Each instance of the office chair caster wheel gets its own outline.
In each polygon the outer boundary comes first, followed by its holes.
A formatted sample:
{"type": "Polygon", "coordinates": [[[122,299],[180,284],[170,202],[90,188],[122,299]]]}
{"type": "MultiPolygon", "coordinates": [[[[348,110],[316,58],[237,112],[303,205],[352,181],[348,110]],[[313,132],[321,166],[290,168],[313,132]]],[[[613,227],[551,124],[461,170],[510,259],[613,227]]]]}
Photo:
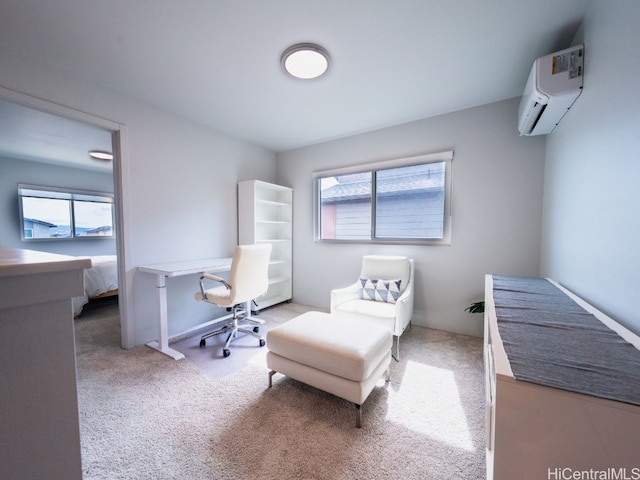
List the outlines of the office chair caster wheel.
{"type": "Polygon", "coordinates": [[[264,339],[260,339],[260,343],[259,341],[260,347],[266,346],[265,345],[265,341],[264,339]]]}
{"type": "Polygon", "coordinates": [[[201,339],[199,344],[200,348],[204,348],[206,345],[206,341],[205,339],[201,339]]]}
{"type": "Polygon", "coordinates": [[[257,333],[259,332],[259,328],[260,327],[256,326],[253,328],[253,332],[257,333]]]}
{"type": "Polygon", "coordinates": [[[225,358],[230,356],[230,350],[228,349],[223,349],[223,355],[225,358]]]}

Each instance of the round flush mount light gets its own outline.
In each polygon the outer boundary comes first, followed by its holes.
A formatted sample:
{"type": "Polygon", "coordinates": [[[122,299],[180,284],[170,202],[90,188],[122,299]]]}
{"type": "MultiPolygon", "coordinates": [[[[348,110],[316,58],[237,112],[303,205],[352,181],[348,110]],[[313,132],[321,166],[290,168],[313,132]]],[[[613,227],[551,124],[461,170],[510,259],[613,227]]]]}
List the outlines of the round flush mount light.
{"type": "Polygon", "coordinates": [[[91,150],[93,151],[89,151],[89,154],[92,158],[105,161],[109,161],[113,160],[113,154],[109,152],[96,150],[91,150]]]}
{"type": "Polygon", "coordinates": [[[287,73],[292,76],[301,79],[311,79],[319,77],[328,70],[330,58],[328,52],[322,47],[316,44],[308,43],[300,43],[287,48],[283,53],[281,59],[282,66],[287,73]]]}

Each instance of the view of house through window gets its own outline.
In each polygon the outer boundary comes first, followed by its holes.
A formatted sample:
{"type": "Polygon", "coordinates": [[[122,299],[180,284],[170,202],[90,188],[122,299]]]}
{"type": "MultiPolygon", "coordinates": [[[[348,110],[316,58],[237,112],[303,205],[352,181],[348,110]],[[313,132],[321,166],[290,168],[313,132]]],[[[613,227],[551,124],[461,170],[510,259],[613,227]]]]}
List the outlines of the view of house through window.
{"type": "Polygon", "coordinates": [[[51,187],[39,187],[24,185],[19,185],[18,189],[23,240],[88,238],[97,237],[113,237],[114,222],[113,195],[97,192],[74,191],[70,190],[65,191],[51,187]]]}
{"type": "Polygon", "coordinates": [[[395,238],[442,239],[444,231],[445,162],[427,164],[404,167],[380,171],[376,172],[376,211],[375,236],[379,238],[395,238]]]}
{"type": "Polygon", "coordinates": [[[321,239],[371,239],[372,173],[370,172],[356,174],[333,176],[319,179],[320,183],[321,211],[321,239]]]}
{"type": "Polygon", "coordinates": [[[319,240],[359,240],[363,241],[382,240],[441,240],[445,239],[447,179],[447,161],[444,160],[389,168],[379,168],[361,172],[322,176],[317,177],[317,183],[319,206],[319,240]]]}

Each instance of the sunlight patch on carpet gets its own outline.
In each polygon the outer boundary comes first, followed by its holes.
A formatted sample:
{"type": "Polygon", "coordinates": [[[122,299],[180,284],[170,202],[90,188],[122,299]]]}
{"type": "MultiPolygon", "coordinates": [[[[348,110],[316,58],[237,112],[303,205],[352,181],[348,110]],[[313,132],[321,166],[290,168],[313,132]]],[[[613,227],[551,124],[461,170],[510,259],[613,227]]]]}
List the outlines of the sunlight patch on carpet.
{"type": "Polygon", "coordinates": [[[390,392],[390,398],[387,416],[387,420],[399,423],[412,430],[452,446],[469,451],[475,450],[471,434],[462,404],[453,372],[451,371],[412,361],[408,361],[405,369],[402,373],[402,378],[396,379],[401,383],[396,391],[390,392]]]}

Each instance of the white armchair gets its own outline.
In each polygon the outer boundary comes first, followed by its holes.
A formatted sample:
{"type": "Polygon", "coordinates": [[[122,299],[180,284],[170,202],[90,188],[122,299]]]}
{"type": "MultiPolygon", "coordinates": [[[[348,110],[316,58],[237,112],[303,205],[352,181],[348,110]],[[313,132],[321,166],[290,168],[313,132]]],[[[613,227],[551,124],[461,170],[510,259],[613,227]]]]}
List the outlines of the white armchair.
{"type": "Polygon", "coordinates": [[[399,361],[399,338],[410,323],[413,315],[414,295],[414,260],[401,256],[388,256],[371,255],[363,257],[360,279],[348,287],[332,290],[330,308],[331,313],[364,317],[377,324],[385,326],[392,332],[394,339],[392,350],[393,357],[399,361]]]}

